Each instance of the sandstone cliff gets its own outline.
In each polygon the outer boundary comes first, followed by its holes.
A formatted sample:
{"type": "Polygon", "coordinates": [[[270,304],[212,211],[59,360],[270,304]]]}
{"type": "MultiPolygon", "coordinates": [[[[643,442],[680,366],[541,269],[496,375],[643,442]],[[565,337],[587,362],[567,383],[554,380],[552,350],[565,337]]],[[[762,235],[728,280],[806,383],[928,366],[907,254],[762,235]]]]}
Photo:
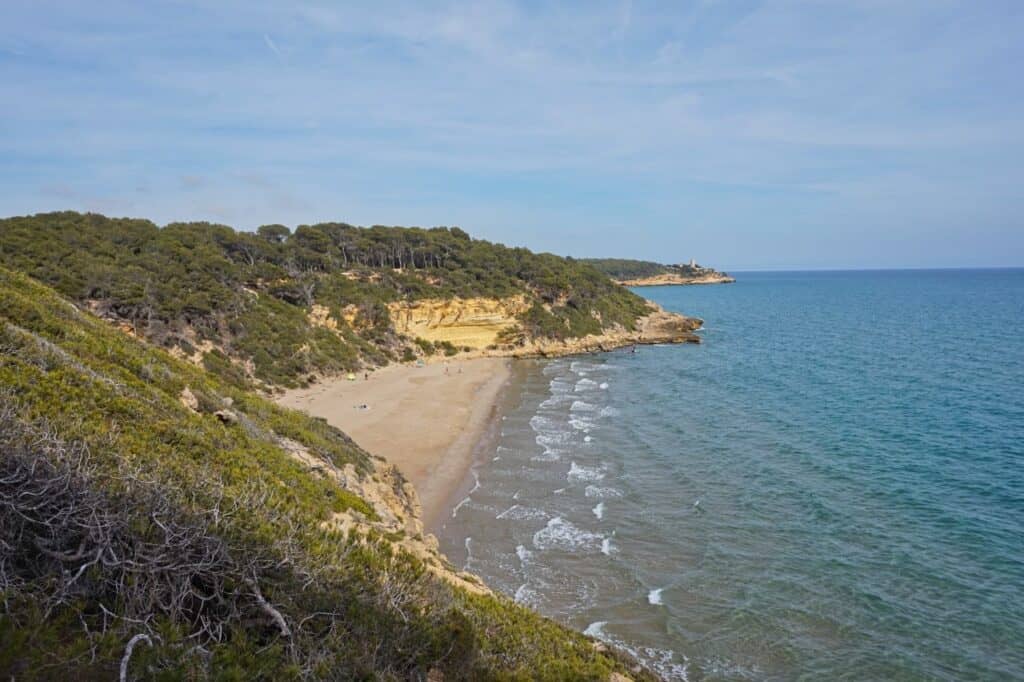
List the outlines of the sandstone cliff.
{"type": "Polygon", "coordinates": [[[434,299],[392,304],[389,308],[395,328],[399,333],[433,342],[448,342],[475,355],[523,357],[546,357],[604,351],[636,344],[700,343],[700,337],[693,332],[703,324],[701,320],[666,311],[656,304],[648,302],[650,313],[638,319],[634,330],[617,325],[601,334],[569,339],[530,338],[523,334],[518,317],[528,306],[523,296],[502,299],[434,299]],[[517,337],[517,342],[508,344],[507,339],[517,337]]]}
{"type": "Polygon", "coordinates": [[[500,332],[518,325],[517,317],[529,307],[522,295],[500,299],[481,298],[461,299],[431,299],[390,304],[389,310],[395,329],[400,333],[415,338],[422,338],[432,342],[449,342],[460,348],[467,347],[477,350],[498,344],[500,332]]]}

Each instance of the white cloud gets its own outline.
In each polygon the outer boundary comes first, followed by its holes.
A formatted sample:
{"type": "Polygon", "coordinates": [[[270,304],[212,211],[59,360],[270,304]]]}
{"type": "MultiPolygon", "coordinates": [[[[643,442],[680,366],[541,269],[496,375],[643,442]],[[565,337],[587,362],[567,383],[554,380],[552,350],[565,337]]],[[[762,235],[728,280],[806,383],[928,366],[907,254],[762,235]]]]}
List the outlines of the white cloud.
{"type": "Polygon", "coordinates": [[[280,58],[282,56],[281,52],[275,43],[272,39],[268,34],[264,33],[263,38],[266,45],[276,56],[280,58]]]}
{"type": "MultiPolygon", "coordinates": [[[[966,204],[985,175],[1024,179],[1013,152],[1024,152],[1021,93],[1006,65],[1020,62],[1022,48],[1010,38],[1024,28],[1022,16],[948,2],[856,3],[768,0],[739,9],[735,3],[691,2],[662,7],[619,0],[575,5],[523,4],[510,1],[259,4],[211,0],[142,11],[127,1],[97,11],[73,5],[47,20],[30,4],[19,5],[0,31],[0,46],[13,45],[34,59],[12,58],[4,63],[5,85],[18,93],[0,113],[0,152],[36,171],[33,187],[66,185],[88,196],[116,195],[100,185],[149,186],[171,213],[183,195],[244,221],[306,221],[312,215],[350,219],[358,206],[373,221],[392,215],[471,216],[493,230],[512,222],[613,224],[608,202],[651,223],[679,214],[706,225],[740,222],[741,205],[753,221],[764,216],[764,195],[789,193],[792,206],[833,206],[828,215],[859,211],[858,202],[884,188],[923,204],[926,191],[966,204]],[[973,178],[939,172],[967,159],[975,166],[973,178]],[[527,197],[535,177],[548,178],[546,195],[527,197]],[[733,188],[720,206],[704,187],[733,188]],[[211,179],[203,188],[183,186],[188,175],[211,179]],[[273,183],[256,191],[251,172],[273,183]],[[252,45],[261,40],[276,59],[252,45]]],[[[1020,204],[1004,186],[986,196],[1007,211],[1020,204]]],[[[0,194],[0,202],[21,206],[19,178],[0,194]]]]}

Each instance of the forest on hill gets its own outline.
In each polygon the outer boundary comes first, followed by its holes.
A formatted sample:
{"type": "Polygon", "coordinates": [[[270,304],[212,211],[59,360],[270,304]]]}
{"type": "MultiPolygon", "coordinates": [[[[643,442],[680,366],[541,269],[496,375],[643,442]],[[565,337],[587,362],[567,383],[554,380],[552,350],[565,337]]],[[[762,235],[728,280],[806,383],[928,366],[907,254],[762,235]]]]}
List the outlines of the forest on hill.
{"type": "MultiPolygon", "coordinates": [[[[443,680],[607,679],[616,671],[641,680],[654,679],[618,653],[487,590],[450,566],[421,535],[410,507],[401,502],[402,478],[323,421],[278,406],[259,395],[153,346],[79,308],[42,283],[0,266],[0,575],[0,674],[6,679],[188,679],[265,680],[320,679],[443,680]]],[[[128,224],[108,255],[137,252],[146,240],[132,240],[130,226],[146,234],[149,226],[128,224]]],[[[84,276],[66,262],[67,283],[84,276]]]]}
{"type": "Polygon", "coordinates": [[[201,358],[206,367],[236,381],[257,380],[267,386],[298,386],[317,376],[407,360],[433,348],[396,334],[387,306],[391,303],[424,299],[525,296],[528,306],[503,342],[511,347],[533,338],[568,339],[594,334],[619,325],[629,330],[648,310],[644,300],[611,281],[603,272],[589,263],[473,239],[460,228],[357,227],[343,223],[306,224],[293,230],[281,225],[265,225],[250,233],[211,223],[174,223],[160,227],[150,221],[69,212],[0,219],[0,264],[23,272],[158,346],[201,358]],[[322,308],[332,324],[314,324],[309,317],[315,306],[322,308]]]}
{"type": "Polygon", "coordinates": [[[581,261],[592,266],[612,278],[617,280],[636,279],[674,272],[674,267],[652,261],[612,258],[592,258],[590,259],[581,259],[581,261]]]}
{"type": "Polygon", "coordinates": [[[581,262],[592,266],[616,281],[641,279],[666,274],[684,277],[694,277],[716,272],[715,270],[695,264],[686,263],[674,264],[663,264],[651,261],[609,258],[593,259],[581,259],[581,262]]]}

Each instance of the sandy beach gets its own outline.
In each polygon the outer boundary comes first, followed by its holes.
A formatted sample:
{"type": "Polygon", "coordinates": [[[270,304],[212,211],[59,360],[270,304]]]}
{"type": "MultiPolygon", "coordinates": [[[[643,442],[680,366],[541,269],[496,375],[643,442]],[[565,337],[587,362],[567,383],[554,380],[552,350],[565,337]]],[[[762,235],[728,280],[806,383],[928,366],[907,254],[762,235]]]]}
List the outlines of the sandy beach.
{"type": "Polygon", "coordinates": [[[323,418],[344,431],[370,453],[381,456],[397,466],[416,488],[423,508],[423,521],[428,530],[435,530],[472,465],[475,447],[486,431],[502,388],[509,376],[508,358],[476,358],[432,363],[422,367],[394,365],[372,372],[366,380],[361,372],[355,382],[341,378],[328,380],[308,388],[289,391],[277,402],[323,418]]]}

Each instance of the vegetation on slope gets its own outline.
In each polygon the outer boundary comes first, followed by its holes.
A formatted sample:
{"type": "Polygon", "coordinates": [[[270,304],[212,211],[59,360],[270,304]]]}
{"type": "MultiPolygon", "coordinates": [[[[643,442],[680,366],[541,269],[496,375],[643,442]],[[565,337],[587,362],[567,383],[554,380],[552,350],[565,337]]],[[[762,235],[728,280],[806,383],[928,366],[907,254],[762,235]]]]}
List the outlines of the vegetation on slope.
{"type": "Polygon", "coordinates": [[[672,275],[684,278],[693,278],[706,277],[710,275],[725,275],[710,268],[704,267],[694,263],[664,264],[648,261],[624,259],[586,259],[584,261],[614,280],[619,281],[639,280],[664,275],[672,275]]]}
{"type": "Polygon", "coordinates": [[[174,223],[161,228],[146,220],[112,219],[100,215],[62,212],[0,220],[0,265],[23,271],[153,343],[192,357],[200,356],[209,369],[237,379],[251,376],[271,385],[290,386],[306,383],[312,376],[383,364],[418,351],[414,341],[396,335],[386,304],[428,298],[526,296],[530,308],[520,317],[521,329],[504,337],[509,345],[534,337],[573,338],[619,325],[632,329],[637,318],[647,312],[644,301],[583,262],[472,239],[459,228],[359,228],[339,222],[289,228],[267,224],[253,234],[207,223],[174,223]]]}
{"type": "Polygon", "coordinates": [[[671,267],[657,262],[638,260],[610,258],[603,258],[599,259],[586,259],[582,260],[612,278],[618,280],[636,279],[670,273],[674,271],[671,267]]]}
{"type": "Polygon", "coordinates": [[[604,679],[628,665],[614,653],[596,650],[590,640],[497,596],[471,593],[443,579],[385,534],[367,530],[342,531],[330,522],[340,514],[372,523],[382,510],[290,454],[287,443],[311,453],[327,469],[348,469],[369,480],[376,462],[343,434],[321,421],[279,407],[257,395],[119,331],[26,276],[0,267],[0,673],[6,679],[111,679],[122,669],[132,679],[423,679],[434,670],[446,679],[604,679]]]}

